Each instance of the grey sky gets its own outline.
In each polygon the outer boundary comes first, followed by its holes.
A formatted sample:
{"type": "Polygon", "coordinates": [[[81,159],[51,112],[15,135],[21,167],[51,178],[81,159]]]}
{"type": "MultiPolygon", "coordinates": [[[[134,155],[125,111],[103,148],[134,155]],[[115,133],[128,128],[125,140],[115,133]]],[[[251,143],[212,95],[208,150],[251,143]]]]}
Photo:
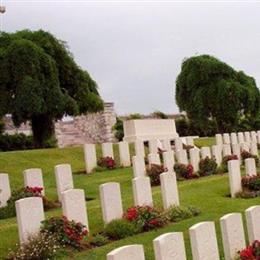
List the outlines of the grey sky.
{"type": "Polygon", "coordinates": [[[164,1],[157,2],[141,1],[29,1],[2,1],[7,8],[7,12],[3,17],[2,27],[4,31],[12,32],[26,28],[33,30],[40,29],[48,30],[59,38],[67,42],[76,60],[84,69],[88,70],[92,77],[97,81],[101,95],[105,101],[114,101],[118,114],[135,113],[133,112],[148,113],[158,110],[169,113],[179,112],[174,97],[175,79],[180,71],[180,67],[183,59],[192,55],[205,53],[213,55],[232,65],[235,69],[242,70],[254,77],[260,87],[260,2],[252,1],[239,2],[209,1],[170,2],[164,1]]]}

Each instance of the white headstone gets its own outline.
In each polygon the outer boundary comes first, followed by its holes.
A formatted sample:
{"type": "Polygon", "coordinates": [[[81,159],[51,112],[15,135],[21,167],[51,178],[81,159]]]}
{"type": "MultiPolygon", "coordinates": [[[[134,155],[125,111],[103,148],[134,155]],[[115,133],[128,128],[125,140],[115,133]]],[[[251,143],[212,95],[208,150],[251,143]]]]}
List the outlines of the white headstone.
{"type": "Polygon", "coordinates": [[[246,131],[248,132],[244,132],[245,140],[245,142],[250,143],[251,141],[251,139],[250,132],[246,131]]]}
{"type": "Polygon", "coordinates": [[[135,148],[135,154],[136,156],[145,157],[145,153],[144,144],[142,140],[136,140],[134,144],[135,148]]]}
{"type": "Polygon", "coordinates": [[[223,155],[223,157],[228,156],[232,154],[230,144],[226,144],[224,145],[223,146],[223,151],[222,149],[223,155]]]}
{"type": "Polygon", "coordinates": [[[191,244],[193,260],[218,260],[220,259],[218,249],[215,227],[214,222],[202,222],[192,226],[189,230],[191,244]]]}
{"type": "Polygon", "coordinates": [[[177,162],[182,164],[186,164],[187,166],[188,162],[188,159],[186,150],[182,149],[184,150],[178,150],[176,153],[177,162]]]}
{"type": "Polygon", "coordinates": [[[152,139],[148,141],[149,147],[149,153],[152,154],[157,154],[158,152],[157,141],[156,139],[152,139]]]}
{"type": "Polygon", "coordinates": [[[252,131],[250,132],[251,136],[251,142],[253,142],[257,143],[257,133],[254,131],[252,131]]]}
{"type": "Polygon", "coordinates": [[[73,189],[62,192],[62,207],[63,215],[67,217],[68,219],[72,221],[79,222],[86,226],[88,231],[89,231],[88,221],[86,205],[85,198],[85,193],[83,189],[73,189]]]}
{"type": "Polygon", "coordinates": [[[125,141],[121,141],[123,142],[119,142],[119,150],[120,162],[121,166],[126,167],[132,166],[131,165],[130,154],[129,150],[129,146],[127,142],[125,141]]]}
{"type": "Polygon", "coordinates": [[[134,201],[134,205],[137,206],[144,206],[148,205],[149,206],[153,206],[152,192],[151,188],[150,179],[149,177],[137,177],[133,179],[132,180],[133,189],[134,201]]]}
{"type": "Polygon", "coordinates": [[[231,194],[231,197],[233,198],[237,195],[235,194],[242,191],[241,178],[240,165],[239,160],[231,160],[229,161],[228,162],[228,168],[229,182],[231,194]]]}
{"type": "Polygon", "coordinates": [[[176,138],[174,139],[175,145],[175,151],[177,152],[179,150],[183,150],[183,144],[181,138],[176,138]]]}
{"type": "Polygon", "coordinates": [[[230,137],[228,133],[224,133],[223,136],[223,143],[226,144],[230,144],[230,137]]]}
{"type": "Polygon", "coordinates": [[[201,158],[204,159],[207,157],[211,158],[211,154],[210,147],[201,147],[201,158]]]}
{"type": "Polygon", "coordinates": [[[258,158],[258,147],[256,142],[251,142],[250,145],[250,152],[252,155],[256,155],[258,158]]]}
{"type": "Polygon", "coordinates": [[[260,130],[258,131],[257,132],[257,143],[260,144],[260,130]]]}
{"type": "Polygon", "coordinates": [[[143,245],[128,245],[116,249],[107,254],[107,260],[145,260],[143,245]]]}
{"type": "Polygon", "coordinates": [[[241,160],[241,157],[240,144],[236,143],[238,144],[232,144],[232,154],[237,156],[238,159],[241,160]]]}
{"type": "Polygon", "coordinates": [[[19,236],[20,242],[21,244],[27,242],[29,237],[38,233],[40,230],[41,223],[44,219],[44,212],[42,198],[40,197],[30,197],[22,199],[16,201],[15,203],[17,220],[18,226],[19,236]]]}
{"type": "Polygon", "coordinates": [[[97,167],[97,163],[96,148],[95,144],[84,144],[84,154],[86,173],[90,173],[94,170],[93,169],[97,167]]]}
{"type": "Polygon", "coordinates": [[[223,145],[223,141],[222,136],[221,134],[216,134],[215,137],[216,141],[216,145],[218,145],[222,146],[223,145]]]}
{"type": "Polygon", "coordinates": [[[123,212],[121,196],[120,183],[111,182],[100,185],[99,190],[100,188],[100,195],[102,211],[103,219],[105,223],[108,223],[113,220],[122,218],[123,212]]]}
{"type": "Polygon", "coordinates": [[[176,174],[173,172],[164,172],[166,173],[161,173],[160,176],[161,190],[163,205],[164,209],[166,209],[174,205],[179,206],[179,199],[177,182],[176,178],[176,174]]]}
{"type": "Polygon", "coordinates": [[[253,158],[248,158],[246,159],[245,160],[245,169],[246,175],[252,176],[257,174],[256,165],[255,159],[253,158]]]}
{"type": "Polygon", "coordinates": [[[39,187],[43,188],[42,192],[41,192],[43,196],[45,194],[44,189],[43,179],[42,174],[42,170],[38,168],[33,168],[31,169],[27,169],[23,172],[24,182],[24,186],[27,187],[39,187]]]}
{"type": "Polygon", "coordinates": [[[218,166],[220,166],[222,162],[222,146],[220,145],[214,145],[210,148],[212,148],[212,156],[215,157],[216,162],[218,166]]]}
{"type": "Polygon", "coordinates": [[[243,132],[238,132],[238,142],[240,143],[244,143],[245,141],[244,135],[243,132]]]}
{"type": "Polygon", "coordinates": [[[252,206],[245,211],[246,217],[246,221],[247,225],[248,235],[250,243],[254,242],[256,240],[260,240],[260,206],[252,206]]]}
{"type": "Polygon", "coordinates": [[[196,172],[200,169],[199,168],[200,154],[199,149],[195,148],[193,148],[189,150],[190,156],[190,162],[193,167],[195,173],[196,172]]]}
{"type": "Polygon", "coordinates": [[[184,241],[182,232],[174,232],[170,233],[166,233],[162,235],[161,235],[153,240],[153,245],[155,256],[155,260],[186,260],[186,255],[184,241]]]}
{"type": "Polygon", "coordinates": [[[249,144],[247,143],[240,143],[241,151],[245,151],[249,152],[249,144]]]}
{"type": "Polygon", "coordinates": [[[194,146],[194,138],[192,137],[186,137],[186,144],[190,146],[194,146]]]}
{"type": "Polygon", "coordinates": [[[105,157],[110,157],[114,159],[113,144],[108,142],[109,143],[103,143],[101,144],[102,150],[102,156],[105,157]]]}
{"type": "Polygon", "coordinates": [[[220,224],[221,228],[222,238],[224,249],[225,260],[228,260],[235,259],[237,255],[237,252],[242,249],[246,246],[242,219],[242,215],[239,213],[233,213],[223,216],[220,220],[220,224]]]}
{"type": "Polygon", "coordinates": [[[148,154],[148,159],[150,166],[151,164],[155,164],[160,165],[161,164],[160,157],[158,153],[153,153],[155,154],[148,154]]]}
{"type": "Polygon", "coordinates": [[[70,164],[61,164],[55,166],[55,173],[57,192],[59,201],[61,202],[61,193],[67,190],[75,188],[74,187],[72,173],[71,167],[70,164]]]}
{"type": "Polygon", "coordinates": [[[170,151],[163,152],[163,160],[164,168],[165,168],[169,169],[167,170],[171,172],[173,171],[175,161],[174,160],[174,153],[172,150],[170,151]]]}
{"type": "Polygon", "coordinates": [[[231,144],[237,144],[238,142],[237,134],[234,132],[232,132],[230,136],[231,138],[231,144]]]}
{"type": "Polygon", "coordinates": [[[0,173],[0,208],[6,206],[9,199],[11,195],[11,191],[10,187],[9,178],[8,174],[4,173],[0,173]]]}
{"type": "Polygon", "coordinates": [[[163,150],[166,151],[172,151],[171,144],[171,143],[170,139],[163,139],[162,142],[163,146],[163,150]]]}
{"type": "Polygon", "coordinates": [[[140,156],[133,156],[132,159],[133,169],[134,177],[141,177],[146,175],[146,169],[145,164],[144,157],[140,156]]]}

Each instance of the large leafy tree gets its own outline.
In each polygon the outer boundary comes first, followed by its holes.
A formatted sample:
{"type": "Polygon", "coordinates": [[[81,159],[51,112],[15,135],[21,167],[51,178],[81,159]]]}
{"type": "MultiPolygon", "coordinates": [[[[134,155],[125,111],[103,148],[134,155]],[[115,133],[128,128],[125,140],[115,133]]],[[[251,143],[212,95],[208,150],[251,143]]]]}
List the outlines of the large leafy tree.
{"type": "Polygon", "coordinates": [[[12,34],[2,33],[0,37],[0,117],[8,113],[12,115],[13,122],[17,126],[29,120],[31,123],[34,139],[36,146],[41,147],[54,133],[54,121],[63,117],[63,115],[75,115],[90,112],[96,112],[103,109],[103,102],[98,92],[96,83],[87,72],[81,69],[75,62],[65,43],[57,39],[49,33],[41,30],[33,32],[28,30],[24,30],[12,34]]]}
{"type": "Polygon", "coordinates": [[[260,92],[256,85],[254,78],[247,76],[243,71],[236,71],[231,67],[225,63],[209,55],[200,55],[184,60],[181,71],[176,80],[176,101],[181,111],[185,111],[189,119],[195,122],[202,127],[206,127],[209,120],[214,120],[217,124],[217,130],[221,132],[226,131],[230,131],[236,128],[241,118],[246,118],[254,120],[260,113],[260,92]]]}

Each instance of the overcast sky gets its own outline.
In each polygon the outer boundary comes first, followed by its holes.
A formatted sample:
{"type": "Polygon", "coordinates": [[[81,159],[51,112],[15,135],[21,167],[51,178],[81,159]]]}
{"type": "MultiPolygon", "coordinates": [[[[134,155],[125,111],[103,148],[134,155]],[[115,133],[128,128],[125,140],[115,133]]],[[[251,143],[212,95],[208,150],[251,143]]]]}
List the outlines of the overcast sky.
{"type": "Polygon", "coordinates": [[[175,103],[175,81],[180,69],[183,58],[198,54],[208,54],[213,55],[226,62],[238,70],[242,70],[255,78],[259,88],[260,82],[260,2],[254,1],[237,2],[217,1],[174,1],[87,1],[36,1],[13,1],[1,0],[8,10],[2,17],[2,30],[12,32],[27,28],[32,30],[43,29],[49,31],[59,38],[66,41],[78,64],[89,72],[93,79],[98,83],[100,93],[105,101],[114,102],[116,110],[119,114],[135,113],[148,113],[158,110],[168,113],[175,113],[179,111],[175,103]]]}

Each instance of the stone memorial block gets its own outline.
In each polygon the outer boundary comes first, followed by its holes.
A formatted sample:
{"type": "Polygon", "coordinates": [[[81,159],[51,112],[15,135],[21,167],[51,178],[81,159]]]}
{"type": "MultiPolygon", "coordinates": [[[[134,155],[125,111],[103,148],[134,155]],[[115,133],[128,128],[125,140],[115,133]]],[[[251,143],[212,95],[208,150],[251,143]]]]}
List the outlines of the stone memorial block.
{"type": "Polygon", "coordinates": [[[250,153],[257,156],[258,158],[258,147],[256,142],[251,142],[250,145],[250,153]]]}
{"type": "Polygon", "coordinates": [[[218,247],[214,222],[202,222],[192,226],[189,230],[191,245],[193,260],[218,260],[220,259],[218,249],[218,247]]]}
{"type": "Polygon", "coordinates": [[[33,168],[31,169],[27,169],[23,172],[24,182],[24,186],[27,187],[39,187],[43,188],[42,192],[41,192],[43,196],[45,194],[44,189],[43,179],[42,174],[42,170],[38,168],[33,168]]]}
{"type": "Polygon", "coordinates": [[[137,177],[133,179],[132,180],[133,189],[134,201],[134,205],[137,206],[144,206],[148,205],[149,206],[153,206],[152,192],[151,188],[150,179],[149,177],[137,177]]]}
{"type": "Polygon", "coordinates": [[[26,242],[27,242],[29,237],[36,234],[40,231],[41,223],[44,219],[44,212],[42,198],[40,197],[30,197],[22,199],[16,201],[15,204],[17,220],[19,235],[20,243],[22,244],[26,242]]]}
{"type": "Polygon", "coordinates": [[[120,184],[115,182],[109,182],[111,183],[107,183],[100,185],[99,190],[100,188],[100,194],[101,204],[103,219],[105,223],[106,224],[115,219],[119,219],[123,217],[123,212],[121,196],[120,184]]]}
{"type": "Polygon", "coordinates": [[[186,254],[185,249],[184,240],[182,232],[172,232],[170,233],[166,233],[162,235],[161,235],[153,240],[153,245],[155,256],[155,260],[186,260],[186,254]]]}
{"type": "Polygon", "coordinates": [[[245,141],[246,143],[250,143],[251,141],[251,139],[250,132],[246,131],[245,133],[244,131],[245,141]]]}
{"type": "Polygon", "coordinates": [[[62,192],[62,207],[63,215],[67,217],[68,219],[72,221],[79,222],[86,226],[88,231],[89,231],[88,221],[86,205],[85,198],[85,193],[83,189],[73,189],[62,192]]]}
{"type": "Polygon", "coordinates": [[[148,159],[149,165],[154,164],[160,165],[161,164],[160,157],[158,153],[153,153],[155,154],[148,154],[148,159]]]}
{"type": "Polygon", "coordinates": [[[216,134],[215,137],[216,141],[216,145],[220,145],[221,147],[223,144],[223,139],[221,134],[216,134]]]}
{"type": "Polygon", "coordinates": [[[207,157],[211,158],[211,154],[210,147],[201,147],[201,158],[204,159],[207,157]]]}
{"type": "Polygon", "coordinates": [[[128,246],[123,246],[114,250],[107,254],[107,260],[145,260],[144,250],[142,245],[126,245],[128,246]]]}
{"type": "Polygon", "coordinates": [[[241,159],[241,153],[240,144],[236,143],[238,144],[232,144],[232,154],[237,156],[240,161],[241,159]]]}
{"type": "Polygon", "coordinates": [[[75,188],[74,187],[72,173],[71,167],[70,164],[61,164],[55,166],[55,175],[57,191],[59,201],[61,202],[61,193],[67,190],[75,188]]]}
{"type": "Polygon", "coordinates": [[[231,194],[232,199],[233,198],[235,198],[236,194],[237,193],[242,191],[241,178],[240,165],[239,160],[232,160],[228,161],[228,168],[229,182],[231,194]]]}
{"type": "Polygon", "coordinates": [[[223,157],[228,156],[232,154],[230,144],[226,144],[224,145],[223,146],[223,150],[222,148],[223,156],[223,157]]]}
{"type": "Polygon", "coordinates": [[[150,140],[148,141],[149,147],[149,153],[152,154],[157,154],[158,152],[158,147],[157,140],[155,139],[150,140]]]}
{"type": "Polygon", "coordinates": [[[123,141],[124,142],[119,142],[119,150],[120,162],[121,166],[126,167],[132,166],[131,165],[130,154],[129,150],[129,146],[127,142],[123,141]]]}
{"type": "Polygon", "coordinates": [[[146,169],[145,164],[144,157],[140,156],[133,156],[132,159],[133,169],[134,177],[141,177],[146,176],[146,169]]]}
{"type": "Polygon", "coordinates": [[[114,159],[113,144],[108,142],[107,143],[103,143],[101,144],[102,150],[102,156],[105,157],[110,157],[114,159]]]}
{"type": "Polygon", "coordinates": [[[134,142],[135,150],[135,155],[138,156],[145,157],[145,151],[144,144],[142,140],[137,140],[134,142]]]}
{"type": "Polygon", "coordinates": [[[257,133],[255,131],[251,131],[250,133],[251,137],[251,142],[257,143],[257,133]]]}
{"type": "Polygon", "coordinates": [[[176,176],[175,172],[164,172],[166,173],[161,173],[160,176],[161,190],[163,205],[164,209],[166,209],[174,205],[179,206],[179,201],[178,188],[177,183],[176,176]]]}
{"type": "Polygon", "coordinates": [[[243,132],[238,132],[238,143],[244,143],[245,141],[245,140],[243,132]]]}
{"type": "Polygon", "coordinates": [[[257,143],[260,144],[260,130],[258,131],[257,132],[257,143]]]}
{"type": "Polygon", "coordinates": [[[221,228],[222,238],[224,249],[225,260],[228,260],[235,259],[238,251],[245,248],[246,247],[242,217],[243,216],[239,213],[233,213],[223,216],[220,220],[220,224],[221,228]]]}
{"type": "Polygon", "coordinates": [[[86,173],[90,173],[94,170],[93,169],[97,167],[97,163],[96,148],[95,144],[84,144],[84,154],[86,173]]]}
{"type": "Polygon", "coordinates": [[[177,162],[179,163],[186,164],[187,166],[188,162],[188,159],[186,150],[182,149],[184,150],[178,150],[176,153],[177,162]]]}
{"type": "Polygon", "coordinates": [[[196,172],[199,170],[200,154],[199,149],[195,148],[193,148],[189,150],[190,156],[190,162],[193,167],[195,173],[196,172]]]}
{"type": "Polygon", "coordinates": [[[166,151],[172,151],[171,144],[171,140],[169,139],[164,139],[162,140],[163,150],[166,151]]]}
{"type": "Polygon", "coordinates": [[[223,136],[223,143],[226,144],[230,144],[231,142],[230,141],[230,137],[229,133],[224,133],[223,136]]]}
{"type": "Polygon", "coordinates": [[[253,158],[248,158],[246,159],[245,160],[245,171],[246,175],[252,176],[257,174],[256,165],[255,159],[253,158]]]}
{"type": "Polygon", "coordinates": [[[231,144],[237,144],[238,142],[238,138],[236,133],[234,132],[232,132],[230,136],[231,138],[231,144]]]}
{"type": "Polygon", "coordinates": [[[220,166],[222,162],[222,146],[218,145],[214,145],[211,147],[212,151],[212,155],[215,159],[218,166],[220,166]]]}
{"type": "Polygon", "coordinates": [[[163,160],[164,168],[167,168],[169,172],[172,172],[174,168],[174,162],[175,164],[174,157],[174,153],[172,150],[170,151],[163,152],[163,160]]]}
{"type": "Polygon", "coordinates": [[[183,144],[181,138],[176,138],[174,139],[175,147],[175,151],[177,152],[179,150],[183,150],[183,144]]]}
{"type": "Polygon", "coordinates": [[[186,137],[186,144],[190,146],[194,146],[194,138],[192,137],[186,137]]]}
{"type": "Polygon", "coordinates": [[[249,240],[250,243],[254,242],[256,240],[260,240],[260,206],[252,206],[245,211],[246,217],[247,228],[249,240]]]}
{"type": "Polygon", "coordinates": [[[9,178],[8,174],[4,173],[0,173],[0,208],[6,206],[9,199],[11,195],[11,191],[10,187],[9,178]]]}
{"type": "Polygon", "coordinates": [[[250,148],[249,150],[249,144],[247,143],[240,143],[241,151],[245,151],[249,152],[250,148]]]}

